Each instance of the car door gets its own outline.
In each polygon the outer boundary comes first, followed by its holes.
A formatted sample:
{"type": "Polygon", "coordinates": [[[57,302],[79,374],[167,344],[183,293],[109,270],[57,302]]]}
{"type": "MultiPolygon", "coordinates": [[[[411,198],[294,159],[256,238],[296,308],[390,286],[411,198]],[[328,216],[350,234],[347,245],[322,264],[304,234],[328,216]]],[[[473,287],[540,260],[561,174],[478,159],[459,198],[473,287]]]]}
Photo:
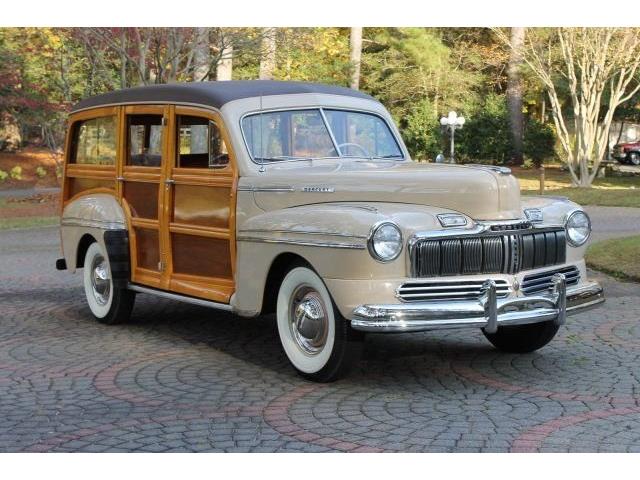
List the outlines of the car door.
{"type": "Polygon", "coordinates": [[[202,109],[177,106],[171,108],[168,129],[167,159],[163,173],[162,222],[161,243],[166,250],[166,259],[161,282],[162,288],[184,294],[224,303],[228,303],[234,290],[235,242],[235,204],[237,177],[234,159],[229,140],[220,116],[214,112],[202,109]]]}
{"type": "Polygon", "coordinates": [[[146,105],[142,106],[126,106],[121,109],[121,135],[123,139],[121,155],[122,160],[118,166],[119,196],[129,219],[129,231],[131,267],[131,278],[133,282],[158,288],[162,287],[162,276],[166,263],[161,233],[165,221],[162,212],[164,198],[163,179],[163,166],[166,162],[167,140],[166,127],[169,116],[169,107],[160,105],[146,105]]]}

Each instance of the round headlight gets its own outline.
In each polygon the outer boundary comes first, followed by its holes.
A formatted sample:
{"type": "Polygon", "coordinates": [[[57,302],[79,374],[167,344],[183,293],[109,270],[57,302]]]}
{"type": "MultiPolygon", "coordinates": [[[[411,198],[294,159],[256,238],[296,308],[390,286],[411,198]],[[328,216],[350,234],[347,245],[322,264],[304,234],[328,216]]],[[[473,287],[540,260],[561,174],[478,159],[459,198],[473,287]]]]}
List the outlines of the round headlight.
{"type": "Polygon", "coordinates": [[[570,214],[566,222],[566,232],[568,241],[572,246],[577,247],[582,246],[589,238],[591,231],[591,223],[587,214],[583,211],[577,210],[570,214]]]}
{"type": "Polygon", "coordinates": [[[393,223],[385,222],[376,225],[373,229],[369,239],[369,250],[372,256],[379,261],[386,262],[393,260],[398,257],[402,249],[402,234],[398,227],[393,223]]]}

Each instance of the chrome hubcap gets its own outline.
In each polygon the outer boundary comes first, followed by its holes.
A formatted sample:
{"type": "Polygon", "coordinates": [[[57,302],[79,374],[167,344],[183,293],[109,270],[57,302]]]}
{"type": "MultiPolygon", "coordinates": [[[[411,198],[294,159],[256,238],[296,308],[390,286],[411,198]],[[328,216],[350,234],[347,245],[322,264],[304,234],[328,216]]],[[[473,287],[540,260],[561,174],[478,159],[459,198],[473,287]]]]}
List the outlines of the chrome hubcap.
{"type": "Polygon", "coordinates": [[[111,285],[111,280],[109,274],[108,266],[106,260],[100,255],[96,255],[93,260],[91,267],[91,281],[93,293],[97,303],[102,306],[106,305],[108,303],[111,285]]]}
{"type": "Polygon", "coordinates": [[[328,332],[328,317],[326,313],[326,308],[320,294],[310,287],[306,286],[301,286],[293,294],[290,309],[290,326],[292,335],[297,344],[303,352],[310,355],[314,355],[322,351],[326,343],[328,332]]]}

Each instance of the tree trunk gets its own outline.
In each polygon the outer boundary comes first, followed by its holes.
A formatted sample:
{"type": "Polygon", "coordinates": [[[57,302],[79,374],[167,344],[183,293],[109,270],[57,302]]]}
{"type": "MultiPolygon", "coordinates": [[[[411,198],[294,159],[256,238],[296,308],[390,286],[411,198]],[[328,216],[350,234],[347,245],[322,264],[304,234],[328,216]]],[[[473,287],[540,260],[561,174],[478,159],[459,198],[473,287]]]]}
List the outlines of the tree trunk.
{"type": "Polygon", "coordinates": [[[124,53],[128,47],[127,43],[126,29],[122,28],[120,36],[120,43],[122,47],[122,51],[120,53],[120,87],[125,89],[128,85],[127,78],[127,63],[128,63],[126,54],[124,53]]]}
{"type": "Polygon", "coordinates": [[[259,79],[264,80],[272,80],[276,64],[276,28],[271,27],[263,28],[262,36],[261,49],[259,72],[259,79]]]}
{"type": "Polygon", "coordinates": [[[233,56],[233,45],[229,44],[224,47],[219,60],[216,67],[216,80],[221,81],[225,81],[232,80],[233,56]]]}
{"type": "Polygon", "coordinates": [[[363,27],[351,27],[350,34],[350,59],[352,67],[352,72],[350,86],[353,89],[358,90],[360,83],[361,58],[362,50],[362,37],[363,27]]]}
{"type": "Polygon", "coordinates": [[[208,80],[208,76],[210,68],[209,41],[208,34],[208,28],[199,27],[197,30],[197,38],[198,46],[197,44],[194,54],[193,81],[203,81],[208,80]]]}
{"type": "Polygon", "coordinates": [[[510,163],[514,165],[523,165],[523,139],[524,135],[523,106],[523,88],[521,74],[520,70],[523,62],[523,50],[525,35],[525,27],[511,27],[511,51],[507,70],[508,82],[506,93],[509,115],[512,149],[510,163]]]}

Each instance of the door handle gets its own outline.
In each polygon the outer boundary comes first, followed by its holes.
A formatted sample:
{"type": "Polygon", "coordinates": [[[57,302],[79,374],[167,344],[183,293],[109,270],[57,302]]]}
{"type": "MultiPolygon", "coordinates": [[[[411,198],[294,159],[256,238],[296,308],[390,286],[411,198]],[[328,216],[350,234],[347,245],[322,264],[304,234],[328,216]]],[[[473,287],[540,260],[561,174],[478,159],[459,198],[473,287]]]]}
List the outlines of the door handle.
{"type": "Polygon", "coordinates": [[[163,182],[167,185],[172,185],[176,183],[175,180],[171,179],[168,179],[163,182]]]}

